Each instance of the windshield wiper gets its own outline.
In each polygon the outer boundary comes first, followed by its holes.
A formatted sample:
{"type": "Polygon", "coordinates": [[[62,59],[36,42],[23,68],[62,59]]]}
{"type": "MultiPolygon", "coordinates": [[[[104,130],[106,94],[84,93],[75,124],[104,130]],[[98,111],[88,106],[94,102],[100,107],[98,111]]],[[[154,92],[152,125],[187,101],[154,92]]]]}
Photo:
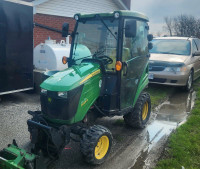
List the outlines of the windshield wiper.
{"type": "Polygon", "coordinates": [[[91,57],[95,57],[93,58],[97,57],[103,53],[104,53],[105,50],[101,50],[103,51],[98,51],[96,52],[92,55],[86,56],[78,59],[74,59],[74,61],[81,60],[85,58],[91,57]]]}
{"type": "Polygon", "coordinates": [[[112,35],[117,41],[117,38],[116,37],[106,24],[100,15],[98,15],[98,16],[100,20],[107,29],[112,35]]]}

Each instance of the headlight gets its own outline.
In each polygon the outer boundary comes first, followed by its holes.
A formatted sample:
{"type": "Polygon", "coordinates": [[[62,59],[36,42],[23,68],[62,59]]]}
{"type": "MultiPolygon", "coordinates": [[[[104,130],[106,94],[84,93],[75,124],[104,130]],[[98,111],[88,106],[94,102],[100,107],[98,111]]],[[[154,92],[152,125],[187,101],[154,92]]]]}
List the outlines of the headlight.
{"type": "Polygon", "coordinates": [[[188,69],[184,66],[182,67],[166,67],[164,71],[171,72],[184,72],[188,69]]]}
{"type": "Polygon", "coordinates": [[[79,19],[79,15],[77,13],[75,16],[74,14],[74,18],[77,22],[79,19]]]}
{"type": "Polygon", "coordinates": [[[47,94],[47,90],[45,89],[41,89],[41,93],[46,94],[47,94]]]}
{"type": "Polygon", "coordinates": [[[114,16],[116,19],[119,18],[120,15],[119,12],[115,12],[114,15],[114,16]]]}
{"type": "Polygon", "coordinates": [[[58,92],[58,96],[63,98],[67,98],[67,92],[58,92]]]}

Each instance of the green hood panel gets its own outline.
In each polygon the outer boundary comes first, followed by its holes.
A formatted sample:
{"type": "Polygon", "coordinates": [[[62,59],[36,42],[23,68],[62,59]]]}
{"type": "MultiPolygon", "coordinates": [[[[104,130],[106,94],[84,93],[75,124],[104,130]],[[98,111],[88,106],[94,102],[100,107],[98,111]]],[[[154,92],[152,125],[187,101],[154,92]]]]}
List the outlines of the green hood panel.
{"type": "Polygon", "coordinates": [[[91,78],[96,75],[100,73],[100,68],[99,64],[95,63],[82,63],[78,65],[75,65],[69,68],[59,72],[50,77],[43,82],[40,86],[42,88],[51,91],[68,91],[73,89],[83,84],[91,78]]]}

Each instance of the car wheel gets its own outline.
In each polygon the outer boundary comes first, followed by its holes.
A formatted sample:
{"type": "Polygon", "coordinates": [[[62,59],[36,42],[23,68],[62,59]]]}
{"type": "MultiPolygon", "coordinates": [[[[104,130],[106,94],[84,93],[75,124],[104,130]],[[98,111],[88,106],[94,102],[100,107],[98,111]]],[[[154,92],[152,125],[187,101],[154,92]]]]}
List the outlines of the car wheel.
{"type": "Polygon", "coordinates": [[[190,91],[191,88],[193,83],[193,71],[191,70],[187,81],[186,84],[185,89],[186,91],[190,91]]]}

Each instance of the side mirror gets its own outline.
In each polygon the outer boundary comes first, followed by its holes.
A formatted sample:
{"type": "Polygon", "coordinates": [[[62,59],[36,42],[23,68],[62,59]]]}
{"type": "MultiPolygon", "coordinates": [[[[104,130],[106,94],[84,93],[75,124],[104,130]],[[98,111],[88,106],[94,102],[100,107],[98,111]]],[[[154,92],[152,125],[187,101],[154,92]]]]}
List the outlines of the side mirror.
{"type": "Polygon", "coordinates": [[[194,53],[193,52],[193,56],[200,56],[200,51],[198,51],[194,53]]]}
{"type": "Polygon", "coordinates": [[[137,24],[136,20],[135,20],[129,19],[131,20],[127,20],[125,24],[125,37],[131,37],[129,38],[133,37],[136,37],[137,31],[137,24]]]}
{"type": "Polygon", "coordinates": [[[148,44],[148,48],[150,51],[153,47],[153,45],[150,41],[148,44]]]}
{"type": "Polygon", "coordinates": [[[67,37],[69,33],[69,24],[68,23],[64,23],[62,27],[62,37],[67,37]]]}
{"type": "Polygon", "coordinates": [[[152,34],[148,34],[147,37],[148,41],[152,41],[153,39],[153,35],[152,34]]]}

